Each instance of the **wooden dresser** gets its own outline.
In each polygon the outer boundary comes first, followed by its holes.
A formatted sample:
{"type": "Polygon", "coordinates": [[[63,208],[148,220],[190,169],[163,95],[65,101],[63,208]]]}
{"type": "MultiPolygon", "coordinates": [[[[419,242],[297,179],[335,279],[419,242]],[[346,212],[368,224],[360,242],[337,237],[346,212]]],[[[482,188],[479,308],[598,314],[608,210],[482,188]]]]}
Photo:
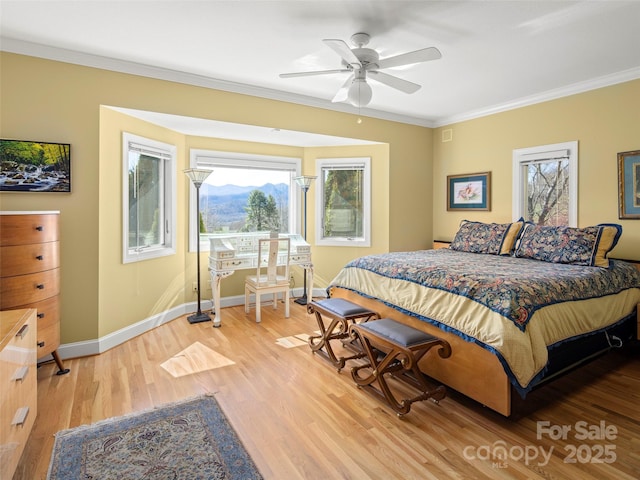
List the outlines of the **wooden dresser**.
{"type": "Polygon", "coordinates": [[[0,310],[8,310],[33,308],[37,310],[37,358],[51,354],[59,367],[58,374],[68,373],[57,353],[60,342],[60,307],[59,303],[60,283],[59,226],[59,212],[55,211],[35,212],[21,211],[12,212],[4,211],[0,213],[0,310]]]}
{"type": "Polygon", "coordinates": [[[37,413],[36,331],[36,309],[22,310],[0,311],[0,479],[11,479],[18,463],[34,423],[37,413]]]}

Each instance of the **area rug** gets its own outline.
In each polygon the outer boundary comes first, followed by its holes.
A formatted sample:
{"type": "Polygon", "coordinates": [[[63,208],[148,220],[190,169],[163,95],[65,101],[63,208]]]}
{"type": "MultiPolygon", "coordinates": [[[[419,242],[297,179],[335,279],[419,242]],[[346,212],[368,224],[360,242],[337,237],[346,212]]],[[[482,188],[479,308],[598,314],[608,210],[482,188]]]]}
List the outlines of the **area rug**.
{"type": "Polygon", "coordinates": [[[205,480],[258,480],[262,477],[213,396],[205,395],[164,406],[149,411],[106,420],[96,423],[58,432],[55,437],[54,447],[47,477],[50,480],[100,479],[127,480],[205,480]]]}

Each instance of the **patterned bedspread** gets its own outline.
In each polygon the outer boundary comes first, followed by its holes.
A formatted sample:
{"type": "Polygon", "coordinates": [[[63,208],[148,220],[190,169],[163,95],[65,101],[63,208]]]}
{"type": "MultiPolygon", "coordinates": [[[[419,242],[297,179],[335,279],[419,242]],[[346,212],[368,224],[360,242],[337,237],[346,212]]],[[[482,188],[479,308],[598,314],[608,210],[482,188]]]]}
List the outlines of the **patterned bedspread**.
{"type": "Polygon", "coordinates": [[[380,300],[399,310],[444,328],[497,354],[515,386],[525,392],[537,375],[544,370],[548,357],[548,347],[564,340],[590,333],[615,323],[631,313],[640,299],[640,273],[632,264],[612,260],[610,269],[551,263],[513,257],[468,253],[446,249],[368,255],[352,261],[337,276],[330,285],[349,289],[380,300]]]}

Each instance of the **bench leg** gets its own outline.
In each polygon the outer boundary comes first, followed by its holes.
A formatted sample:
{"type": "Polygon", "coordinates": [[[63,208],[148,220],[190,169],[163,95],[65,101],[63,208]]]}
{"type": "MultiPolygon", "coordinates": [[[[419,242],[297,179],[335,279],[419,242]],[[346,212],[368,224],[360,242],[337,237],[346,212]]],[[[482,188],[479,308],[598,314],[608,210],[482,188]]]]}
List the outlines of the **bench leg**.
{"type": "Polygon", "coordinates": [[[330,362],[340,372],[344,367],[348,360],[363,358],[365,355],[361,352],[357,352],[353,355],[345,357],[337,357],[331,345],[331,340],[341,340],[349,337],[347,321],[340,318],[333,318],[326,328],[321,313],[316,310],[315,314],[320,331],[320,335],[313,335],[308,338],[308,343],[313,353],[320,354],[330,362]]]}
{"type": "Polygon", "coordinates": [[[419,370],[418,362],[433,346],[439,345],[446,350],[450,347],[445,341],[433,342],[420,349],[412,351],[401,348],[393,347],[387,352],[383,352],[373,347],[367,336],[361,334],[359,330],[355,329],[355,334],[362,344],[365,354],[369,360],[368,364],[353,367],[351,371],[352,378],[358,387],[366,387],[371,392],[384,399],[399,416],[409,413],[412,403],[430,399],[437,403],[446,396],[446,388],[441,386],[431,389],[424,374],[419,370]],[[420,393],[415,397],[398,400],[389,386],[385,377],[388,374],[405,382],[417,389],[420,393]],[[361,376],[361,371],[369,371],[369,375],[361,376]],[[374,386],[374,382],[377,382],[378,387],[374,386]]]}

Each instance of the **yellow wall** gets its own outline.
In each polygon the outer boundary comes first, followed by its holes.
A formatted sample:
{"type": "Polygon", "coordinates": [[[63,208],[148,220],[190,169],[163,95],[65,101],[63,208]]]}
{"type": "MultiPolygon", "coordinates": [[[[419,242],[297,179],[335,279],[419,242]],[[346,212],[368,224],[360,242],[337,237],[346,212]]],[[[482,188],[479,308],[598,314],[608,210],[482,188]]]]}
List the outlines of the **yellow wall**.
{"type": "Polygon", "coordinates": [[[353,258],[369,254],[385,252],[390,250],[390,242],[389,193],[390,189],[389,174],[389,149],[387,144],[361,146],[309,148],[305,149],[305,154],[303,162],[303,171],[308,174],[316,175],[316,159],[328,158],[370,157],[372,173],[371,184],[371,206],[372,216],[371,235],[375,240],[370,247],[342,247],[320,246],[314,245],[315,233],[316,209],[311,207],[314,203],[319,184],[315,181],[309,191],[308,196],[309,205],[307,223],[307,238],[312,247],[312,251],[314,267],[314,287],[321,287],[326,288],[337,273],[335,265],[343,265],[353,258]]]}
{"type": "MultiPolygon", "coordinates": [[[[640,80],[436,129],[431,129],[368,118],[358,125],[356,116],[342,113],[2,52],[0,56],[0,137],[6,138],[61,142],[72,144],[72,193],[0,193],[0,207],[4,210],[61,210],[62,309],[62,344],[96,339],[195,298],[189,287],[195,279],[195,256],[187,252],[188,179],[178,177],[178,253],[172,257],[125,265],[121,264],[121,129],[126,128],[178,145],[178,173],[187,166],[189,148],[207,148],[284,155],[292,152],[291,148],[182,136],[100,107],[107,105],[376,141],[383,145],[342,149],[302,149],[304,174],[315,172],[315,159],[330,156],[372,156],[373,243],[371,248],[313,247],[318,286],[324,286],[347,260],[366,253],[428,248],[433,238],[451,240],[462,218],[501,222],[511,220],[511,155],[512,149],[575,140],[579,140],[579,222],[580,226],[603,222],[620,222],[625,230],[615,256],[640,259],[640,221],[617,219],[617,152],[639,149],[640,80]],[[492,212],[458,213],[445,211],[446,175],[492,171],[492,212]],[[442,128],[453,129],[453,142],[441,143],[442,128]]],[[[309,239],[314,239],[313,186],[309,196],[309,239]]],[[[202,254],[203,273],[206,279],[206,254],[202,254]]]]}
{"type": "Polygon", "coordinates": [[[619,220],[618,215],[618,183],[617,152],[640,150],[640,80],[621,84],[439,128],[434,131],[433,166],[433,235],[435,239],[452,240],[462,219],[495,222],[512,221],[512,149],[578,140],[579,157],[578,226],[582,227],[602,223],[620,223],[623,228],[622,238],[611,256],[640,260],[640,220],[619,220]],[[492,175],[492,208],[490,212],[446,212],[446,175],[472,173],[490,171],[492,175]],[[442,142],[442,130],[452,129],[453,138],[452,142],[442,142]]]}
{"type": "MultiPolygon", "coordinates": [[[[431,200],[424,187],[431,184],[431,129],[368,118],[358,125],[354,115],[253,97],[2,52],[0,76],[0,137],[7,138],[71,143],[72,161],[72,193],[0,193],[0,207],[4,210],[61,210],[62,309],[61,339],[64,344],[96,339],[145,319],[154,314],[193,299],[190,286],[195,278],[195,255],[187,253],[188,179],[178,179],[178,252],[176,256],[126,265],[121,264],[121,187],[120,132],[124,125],[136,134],[157,136],[178,146],[178,173],[186,167],[188,147],[202,148],[211,141],[219,150],[224,143],[196,138],[186,138],[102,108],[106,105],[361,139],[385,143],[387,147],[372,147],[375,218],[372,251],[424,248],[431,242],[431,200]]],[[[329,280],[347,260],[361,254],[361,249],[343,248],[330,255],[319,251],[318,278],[329,280]]],[[[315,156],[326,156],[328,152],[304,152],[304,174],[315,156]]],[[[308,210],[313,211],[312,195],[308,210]]]]}
{"type": "MultiPolygon", "coordinates": [[[[193,266],[185,264],[187,243],[186,228],[186,215],[177,215],[176,255],[126,264],[122,264],[122,199],[123,195],[122,132],[128,132],[177,146],[177,163],[184,166],[187,156],[184,135],[142,121],[103,107],[100,110],[99,181],[99,267],[98,272],[99,298],[99,318],[109,320],[98,322],[98,336],[100,337],[184,303],[186,281],[195,275],[195,260],[193,266]]],[[[180,174],[177,179],[177,199],[186,199],[188,194],[186,176],[180,174]]],[[[184,200],[177,205],[185,205],[184,200]]],[[[74,160],[72,152],[72,166],[74,160]]]]}

